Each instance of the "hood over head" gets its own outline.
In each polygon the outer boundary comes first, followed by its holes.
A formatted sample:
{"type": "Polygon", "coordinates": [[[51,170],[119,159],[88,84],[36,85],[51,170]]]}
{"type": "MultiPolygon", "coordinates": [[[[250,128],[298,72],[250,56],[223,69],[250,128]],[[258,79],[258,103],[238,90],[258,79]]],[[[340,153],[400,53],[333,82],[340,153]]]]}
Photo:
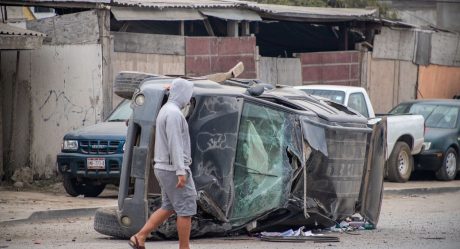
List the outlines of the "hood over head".
{"type": "Polygon", "coordinates": [[[193,82],[180,78],[176,78],[178,79],[174,79],[171,85],[170,90],[168,101],[177,104],[181,109],[186,106],[187,102],[188,104],[193,94],[193,82]]]}

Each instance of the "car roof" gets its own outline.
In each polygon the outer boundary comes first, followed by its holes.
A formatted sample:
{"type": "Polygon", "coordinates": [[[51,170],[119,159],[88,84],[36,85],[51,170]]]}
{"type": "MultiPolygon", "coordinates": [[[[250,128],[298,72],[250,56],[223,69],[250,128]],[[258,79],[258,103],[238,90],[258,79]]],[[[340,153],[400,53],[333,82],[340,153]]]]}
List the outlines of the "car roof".
{"type": "Polygon", "coordinates": [[[443,105],[447,105],[460,106],[460,100],[452,99],[423,99],[419,100],[416,100],[408,101],[400,103],[400,105],[403,104],[407,104],[424,103],[434,104],[443,105]]]}

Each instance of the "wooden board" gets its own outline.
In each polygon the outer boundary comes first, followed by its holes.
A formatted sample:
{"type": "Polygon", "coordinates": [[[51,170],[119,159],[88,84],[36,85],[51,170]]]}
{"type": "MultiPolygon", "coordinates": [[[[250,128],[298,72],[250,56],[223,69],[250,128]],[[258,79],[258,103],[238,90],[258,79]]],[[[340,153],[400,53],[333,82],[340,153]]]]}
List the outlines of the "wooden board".
{"type": "Polygon", "coordinates": [[[112,62],[113,60],[113,71],[114,75],[121,71],[138,71],[156,74],[160,74],[185,75],[185,56],[170,55],[150,54],[131,53],[119,52],[114,52],[112,62]]]}
{"type": "Polygon", "coordinates": [[[417,75],[418,70],[416,65],[409,61],[397,60],[389,60],[372,58],[371,53],[373,52],[367,52],[363,54],[361,77],[361,86],[365,87],[368,92],[370,98],[373,106],[376,113],[386,113],[393,107],[402,102],[414,99],[416,95],[417,75]]]}
{"type": "Polygon", "coordinates": [[[460,95],[460,67],[452,67],[433,65],[419,67],[418,84],[418,99],[442,98],[451,99],[455,95],[460,95]]]}
{"type": "Polygon", "coordinates": [[[264,57],[260,57],[259,62],[259,78],[265,82],[275,85],[276,84],[289,85],[294,86],[298,85],[302,85],[301,70],[301,64],[299,58],[286,58],[264,57]]]}
{"type": "Polygon", "coordinates": [[[131,33],[125,32],[111,32],[114,37],[114,52],[126,52],[135,53],[154,54],[181,55],[185,55],[185,41],[184,36],[165,35],[151,34],[131,33]]]}

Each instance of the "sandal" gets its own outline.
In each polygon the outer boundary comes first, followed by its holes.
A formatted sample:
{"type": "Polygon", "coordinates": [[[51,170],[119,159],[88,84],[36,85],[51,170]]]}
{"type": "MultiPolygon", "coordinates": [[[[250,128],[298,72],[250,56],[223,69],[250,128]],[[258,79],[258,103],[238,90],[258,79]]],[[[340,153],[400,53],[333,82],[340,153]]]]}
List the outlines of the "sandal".
{"type": "Polygon", "coordinates": [[[131,238],[128,244],[134,249],[145,249],[145,246],[143,246],[139,245],[139,242],[136,236],[134,234],[133,238],[134,236],[135,241],[132,241],[131,238]]]}

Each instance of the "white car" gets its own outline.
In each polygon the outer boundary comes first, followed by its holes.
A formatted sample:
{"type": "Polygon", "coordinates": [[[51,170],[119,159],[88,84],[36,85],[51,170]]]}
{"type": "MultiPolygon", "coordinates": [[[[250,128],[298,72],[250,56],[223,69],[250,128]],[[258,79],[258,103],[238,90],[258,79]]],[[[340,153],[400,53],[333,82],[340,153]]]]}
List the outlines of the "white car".
{"type": "MultiPolygon", "coordinates": [[[[385,117],[387,118],[387,149],[386,156],[387,160],[386,167],[386,173],[388,180],[396,182],[406,182],[414,169],[414,162],[413,155],[420,153],[422,149],[424,140],[424,119],[422,115],[390,115],[385,117]]],[[[375,122],[375,119],[379,119],[384,116],[376,117],[369,97],[365,89],[361,87],[330,85],[306,85],[294,87],[309,94],[328,99],[351,108],[368,118],[371,123],[375,122]]]]}

